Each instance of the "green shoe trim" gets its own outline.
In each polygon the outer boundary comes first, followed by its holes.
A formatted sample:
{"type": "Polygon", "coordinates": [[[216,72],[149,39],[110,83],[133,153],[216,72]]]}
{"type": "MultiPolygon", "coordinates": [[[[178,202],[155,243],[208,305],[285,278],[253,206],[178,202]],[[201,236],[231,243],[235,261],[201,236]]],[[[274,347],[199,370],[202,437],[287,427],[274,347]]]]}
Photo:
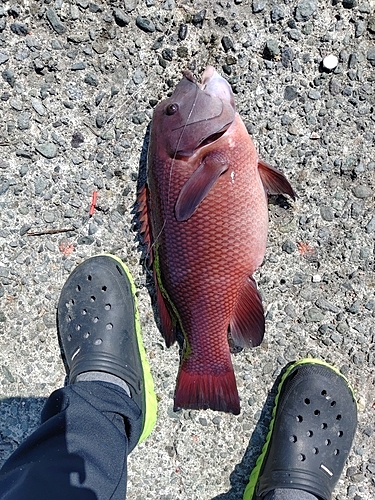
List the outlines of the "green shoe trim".
{"type": "Polygon", "coordinates": [[[294,369],[298,366],[305,364],[319,364],[330,368],[344,379],[353,395],[354,402],[356,401],[353,388],[351,386],[348,380],[337,368],[322,360],[313,358],[304,358],[290,365],[285,371],[278,386],[268,432],[262,450],[250,475],[249,481],[246,488],[243,496],[243,500],[253,500],[256,487],[263,463],[267,454],[271,439],[281,391],[283,385],[286,379],[293,369],[294,369]]]}
{"type": "Polygon", "coordinates": [[[125,272],[130,284],[134,303],[135,317],[134,316],[136,334],[139,353],[143,370],[144,387],[145,395],[145,409],[143,417],[143,427],[141,435],[138,441],[138,444],[145,440],[152,431],[155,425],[157,416],[157,401],[154,389],[154,384],[146,353],[144,348],[141,331],[140,318],[138,306],[138,301],[136,295],[136,289],[134,281],[129,269],[123,261],[118,257],[111,254],[104,253],[98,255],[110,257],[117,261],[125,272]]]}

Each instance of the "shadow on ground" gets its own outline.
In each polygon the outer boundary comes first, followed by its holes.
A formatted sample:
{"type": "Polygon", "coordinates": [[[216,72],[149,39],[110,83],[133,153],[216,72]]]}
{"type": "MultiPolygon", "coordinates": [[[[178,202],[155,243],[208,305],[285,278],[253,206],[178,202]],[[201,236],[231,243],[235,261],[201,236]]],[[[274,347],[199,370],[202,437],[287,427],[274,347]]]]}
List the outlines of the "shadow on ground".
{"type": "Polygon", "coordinates": [[[39,397],[13,397],[0,399],[0,467],[17,447],[39,426],[41,412],[47,398],[39,397]]]}

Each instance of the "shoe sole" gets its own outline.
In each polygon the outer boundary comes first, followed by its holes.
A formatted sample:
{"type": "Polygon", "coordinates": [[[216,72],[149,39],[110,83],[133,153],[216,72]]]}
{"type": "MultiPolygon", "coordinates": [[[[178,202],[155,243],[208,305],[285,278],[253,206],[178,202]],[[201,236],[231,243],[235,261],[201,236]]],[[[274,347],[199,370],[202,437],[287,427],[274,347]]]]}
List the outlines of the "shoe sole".
{"type": "Polygon", "coordinates": [[[131,288],[132,296],[134,303],[134,307],[135,315],[134,319],[135,323],[135,329],[139,354],[143,370],[143,374],[145,395],[145,410],[143,430],[138,442],[138,444],[144,441],[150,434],[155,426],[157,415],[157,401],[154,389],[154,384],[149,363],[147,357],[143,342],[141,331],[139,308],[138,307],[138,300],[136,296],[136,287],[132,276],[127,266],[119,257],[109,254],[99,254],[99,256],[105,256],[110,257],[117,261],[124,271],[129,281],[131,288]]]}

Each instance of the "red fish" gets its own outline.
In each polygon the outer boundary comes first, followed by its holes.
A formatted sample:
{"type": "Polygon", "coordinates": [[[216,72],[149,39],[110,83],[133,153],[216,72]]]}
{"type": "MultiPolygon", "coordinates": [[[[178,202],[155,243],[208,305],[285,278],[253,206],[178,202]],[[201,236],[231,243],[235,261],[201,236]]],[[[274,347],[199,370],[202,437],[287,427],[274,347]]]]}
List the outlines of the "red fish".
{"type": "Polygon", "coordinates": [[[265,324],[262,302],[252,275],[261,264],[265,253],[268,223],[267,194],[285,193],[294,198],[294,191],[282,173],[259,159],[253,143],[240,117],[235,109],[234,96],[228,83],[210,65],[204,72],[201,85],[187,70],[171,96],[155,108],[151,127],[146,184],[138,195],[141,230],[148,245],[154,272],[162,331],[168,347],[175,341],[178,328],[184,334],[185,343],[175,393],[175,408],[210,409],[240,414],[240,404],[228,341],[228,327],[235,343],[240,346],[258,346],[263,339],[265,324]]]}

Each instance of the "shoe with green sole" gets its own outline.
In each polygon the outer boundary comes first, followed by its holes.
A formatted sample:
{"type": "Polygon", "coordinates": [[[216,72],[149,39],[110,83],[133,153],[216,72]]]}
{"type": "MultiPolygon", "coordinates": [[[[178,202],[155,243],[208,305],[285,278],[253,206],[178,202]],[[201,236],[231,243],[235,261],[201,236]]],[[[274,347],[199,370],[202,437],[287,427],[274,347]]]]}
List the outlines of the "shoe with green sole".
{"type": "Polygon", "coordinates": [[[357,408],[353,391],[347,380],[337,369],[322,361],[315,359],[303,359],[290,365],[283,375],[279,384],[267,437],[261,453],[252,472],[243,497],[244,500],[261,500],[271,491],[283,488],[301,490],[308,492],[323,500],[330,500],[335,486],[340,477],[354,438],[357,424],[357,408]]]}
{"type": "Polygon", "coordinates": [[[157,404],[153,381],[142,340],[135,286],[133,279],[126,265],[117,257],[110,255],[98,255],[83,262],[71,274],[62,289],[58,305],[58,326],[60,339],[68,367],[70,383],[74,383],[79,374],[92,371],[105,372],[119,377],[125,381],[129,387],[132,398],[141,410],[143,415],[143,428],[138,442],[142,442],[151,432],[155,424],[157,412],[157,404]]]}

